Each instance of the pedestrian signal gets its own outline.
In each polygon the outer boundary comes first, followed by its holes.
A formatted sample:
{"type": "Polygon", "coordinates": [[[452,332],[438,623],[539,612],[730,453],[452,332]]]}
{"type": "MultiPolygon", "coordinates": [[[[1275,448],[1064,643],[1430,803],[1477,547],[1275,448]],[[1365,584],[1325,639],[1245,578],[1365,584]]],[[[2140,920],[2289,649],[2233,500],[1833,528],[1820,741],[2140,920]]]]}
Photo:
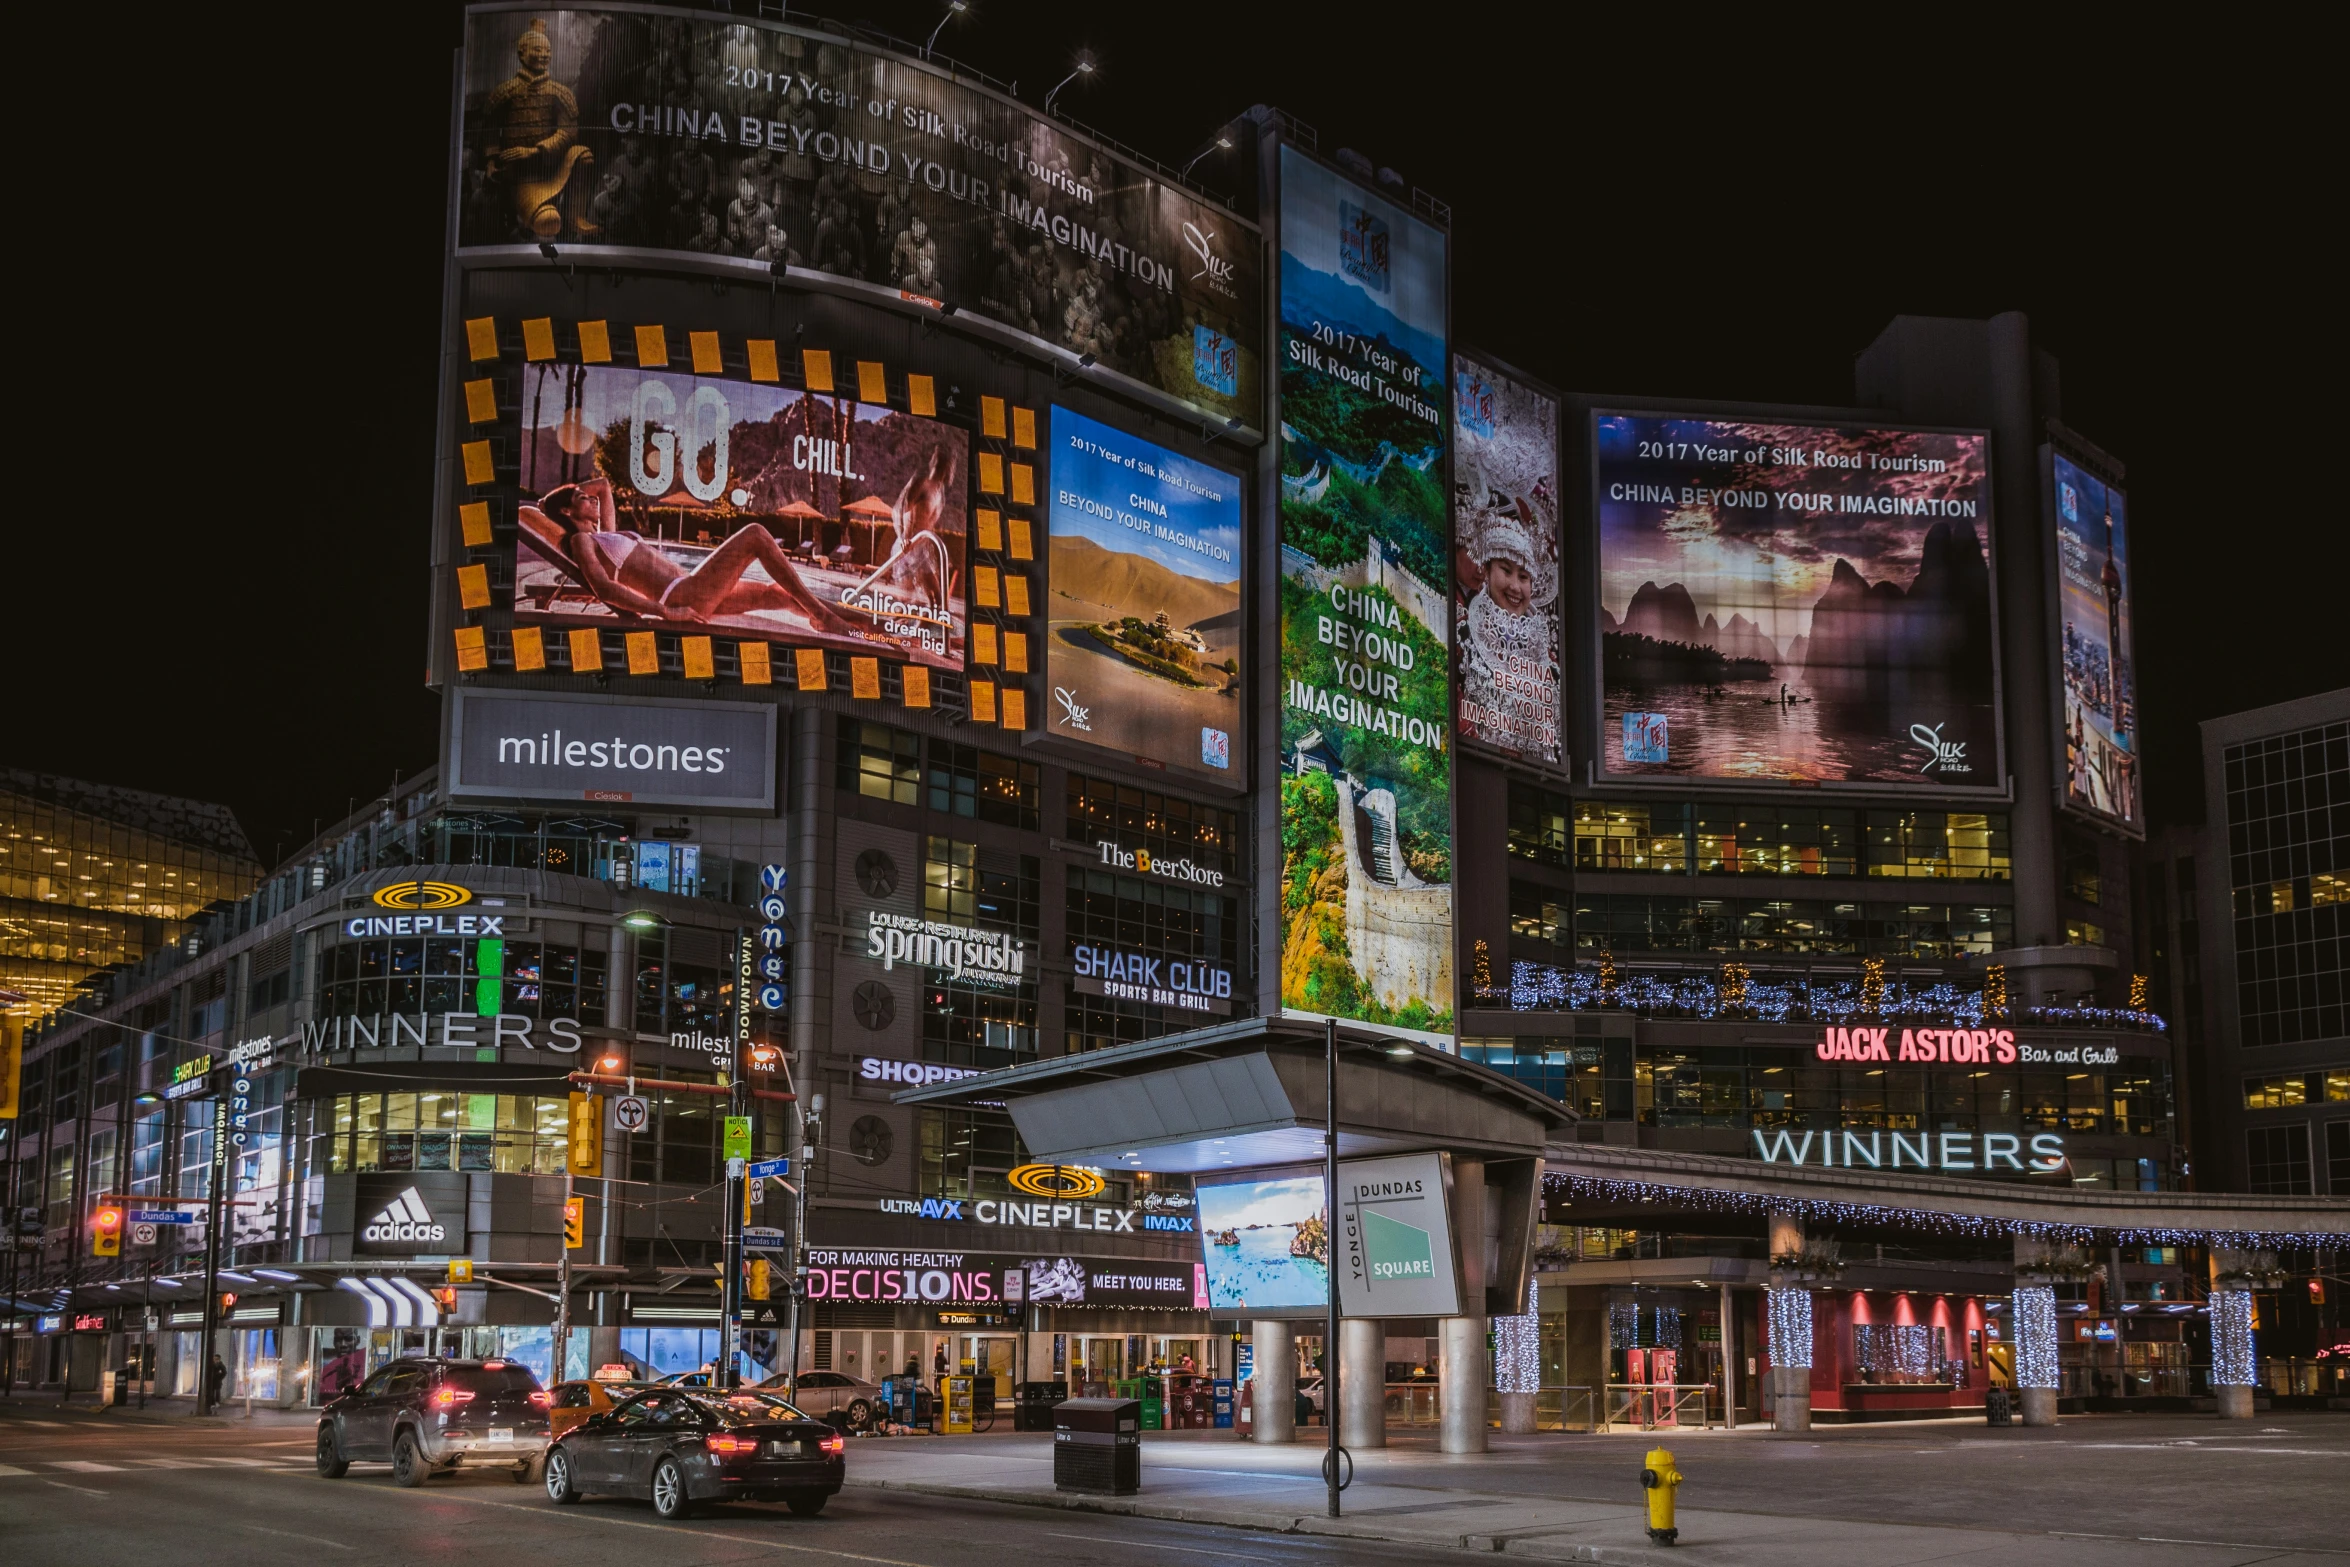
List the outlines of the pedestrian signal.
{"type": "Polygon", "coordinates": [[[580,1249],[584,1247],[584,1198],[571,1198],[564,1202],[564,1232],[566,1249],[580,1249]]]}

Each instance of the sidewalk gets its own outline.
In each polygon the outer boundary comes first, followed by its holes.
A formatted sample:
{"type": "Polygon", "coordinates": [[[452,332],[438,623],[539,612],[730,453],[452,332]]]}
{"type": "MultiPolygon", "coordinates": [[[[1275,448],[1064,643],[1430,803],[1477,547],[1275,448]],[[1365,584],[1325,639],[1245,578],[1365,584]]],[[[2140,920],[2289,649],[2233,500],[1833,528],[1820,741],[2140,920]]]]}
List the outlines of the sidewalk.
{"type": "MultiPolygon", "coordinates": [[[[1804,1513],[1793,1495],[1786,1513],[1680,1508],[1677,1546],[1650,1545],[1638,1474],[1648,1445],[1689,1446],[1693,1431],[1656,1436],[1496,1438],[1489,1455],[1441,1455],[1423,1442],[1360,1454],[1340,1519],[1328,1518],[1317,1444],[1260,1447],[1219,1433],[1149,1433],[1142,1454],[1143,1490],[1133,1497],[1085,1496],[1053,1490],[1051,1438],[1044,1434],[855,1441],[849,1449],[848,1485],[1290,1533],[1378,1540],[1550,1561],[1617,1563],[1683,1561],[1757,1567],[1826,1567],[1975,1561],[2007,1567],[2046,1561],[2072,1567],[2208,1567],[2257,1561],[2343,1567],[2344,1554],[2181,1540],[1853,1521],[1804,1513]]],[[[2187,1535],[2189,1528],[2157,1528],[2160,1501],[2150,1497],[2149,1534],[2187,1535]]],[[[1759,1432],[1703,1435],[1707,1443],[1771,1440],[1759,1432]]],[[[1865,1496],[1844,1496],[1843,1511],[1866,1510],[1865,1496]]]]}

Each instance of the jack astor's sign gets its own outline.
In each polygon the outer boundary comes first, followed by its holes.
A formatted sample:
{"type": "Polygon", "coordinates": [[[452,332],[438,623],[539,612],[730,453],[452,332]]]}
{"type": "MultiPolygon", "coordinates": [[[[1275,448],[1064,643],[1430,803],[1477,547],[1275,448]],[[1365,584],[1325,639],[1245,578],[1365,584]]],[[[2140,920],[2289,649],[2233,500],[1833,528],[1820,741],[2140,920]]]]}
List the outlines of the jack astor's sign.
{"type": "Polygon", "coordinates": [[[1884,1062],[1893,1061],[1926,1064],[2008,1064],[2018,1060],[2018,1049],[2014,1033],[2007,1029],[1854,1027],[1827,1027],[1815,1047],[1815,1055],[1822,1061],[1884,1062]]]}

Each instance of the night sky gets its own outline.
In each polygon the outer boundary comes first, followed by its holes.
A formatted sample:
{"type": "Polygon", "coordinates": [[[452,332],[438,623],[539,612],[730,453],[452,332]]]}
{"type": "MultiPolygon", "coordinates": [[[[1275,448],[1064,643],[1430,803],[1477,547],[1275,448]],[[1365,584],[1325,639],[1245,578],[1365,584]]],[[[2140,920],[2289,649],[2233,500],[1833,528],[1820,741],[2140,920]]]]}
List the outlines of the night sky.
{"type": "MultiPolygon", "coordinates": [[[[1062,105],[1117,139],[1178,165],[1232,114],[1269,102],[1453,205],[1456,337],[1574,392],[1848,404],[1852,359],[1896,312],[1977,317],[2017,308],[2063,365],[2065,422],[2128,463],[2151,811],[2158,825],[2201,816],[2197,720],[2350,684],[2342,604],[2344,507],[2330,487],[2340,428],[2339,183],[2318,85],[2282,38],[2269,48],[2195,32],[2050,34],[2045,22],[1957,9],[1926,18],[1576,7],[1524,28],[1455,8],[1245,3],[1136,7],[982,0],[939,44],[1037,103],[1084,44],[1103,67],[1062,105]]],[[[8,698],[0,707],[0,757],[11,764],[229,803],[266,859],[436,757],[436,699],[422,687],[451,63],[460,8],[418,5],[237,14],[188,8],[138,18],[123,80],[42,134],[53,150],[18,168],[19,325],[60,371],[16,386],[18,496],[5,573],[8,698]]],[[[920,40],[944,5],[832,1],[823,8],[920,40]]],[[[2122,28],[2171,26],[2142,11],[2122,28]]]]}

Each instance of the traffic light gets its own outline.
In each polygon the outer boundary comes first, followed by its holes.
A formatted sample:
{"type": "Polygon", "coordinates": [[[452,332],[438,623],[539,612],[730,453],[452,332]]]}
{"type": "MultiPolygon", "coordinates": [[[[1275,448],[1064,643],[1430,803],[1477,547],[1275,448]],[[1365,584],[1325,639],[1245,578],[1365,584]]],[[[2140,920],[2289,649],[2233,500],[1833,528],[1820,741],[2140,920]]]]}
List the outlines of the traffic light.
{"type": "Polygon", "coordinates": [[[564,1232],[566,1249],[580,1249],[584,1247],[584,1198],[572,1198],[566,1200],[564,1206],[564,1232]]]}
{"type": "Polygon", "coordinates": [[[767,1301],[770,1297],[770,1273],[771,1265],[767,1259],[753,1259],[749,1265],[749,1276],[747,1290],[748,1298],[755,1301],[767,1301]]]}
{"type": "Polygon", "coordinates": [[[454,1314],[457,1306],[457,1292],[454,1287],[445,1285],[433,1289],[432,1296],[441,1314],[445,1316],[454,1314]]]}
{"type": "Polygon", "coordinates": [[[92,1255],[104,1257],[120,1256],[124,1221],[123,1209],[110,1205],[102,1205],[93,1211],[90,1222],[92,1242],[92,1255]]]}
{"type": "Polygon", "coordinates": [[[596,1094],[574,1092],[569,1099],[568,1171],[575,1175],[600,1175],[602,1160],[601,1098],[596,1094]]]}
{"type": "Polygon", "coordinates": [[[2324,1306],[2326,1299],[2325,1285],[2323,1280],[2314,1277],[2307,1281],[2310,1303],[2316,1306],[2324,1306]]]}

